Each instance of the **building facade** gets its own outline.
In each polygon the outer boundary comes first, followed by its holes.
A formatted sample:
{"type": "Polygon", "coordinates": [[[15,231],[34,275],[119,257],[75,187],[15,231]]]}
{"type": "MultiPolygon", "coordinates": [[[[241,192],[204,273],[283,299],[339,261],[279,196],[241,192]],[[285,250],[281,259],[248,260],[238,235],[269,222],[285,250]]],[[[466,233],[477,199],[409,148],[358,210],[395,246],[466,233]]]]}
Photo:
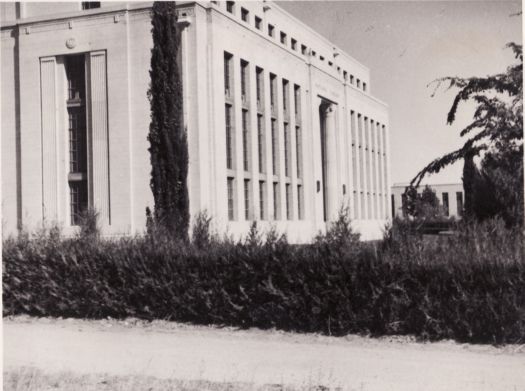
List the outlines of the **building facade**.
{"type": "MultiPolygon", "coordinates": [[[[429,187],[434,190],[439,201],[444,210],[445,216],[460,219],[463,213],[464,205],[464,192],[462,183],[451,183],[447,184],[429,184],[429,187]]],[[[391,214],[393,219],[396,216],[401,218],[405,217],[403,213],[403,206],[405,202],[404,195],[405,190],[409,183],[397,183],[392,186],[391,193],[391,214]]],[[[419,194],[424,188],[426,184],[421,184],[417,189],[419,194]]]]}
{"type": "MultiPolygon", "coordinates": [[[[387,106],[372,96],[369,70],[272,2],[177,2],[178,24],[182,31],[180,60],[184,94],[184,121],[188,134],[189,158],[188,183],[191,215],[206,210],[219,230],[237,236],[245,234],[254,219],[262,229],[274,226],[294,242],[308,241],[339,213],[341,206],[348,206],[356,229],[367,239],[377,238],[390,216],[389,131],[387,106]]],[[[152,3],[97,2],[67,3],[2,3],[2,207],[4,232],[11,233],[21,228],[32,229],[43,222],[60,222],[66,233],[76,231],[79,211],[88,206],[97,208],[104,235],[140,234],[145,228],[145,208],[154,204],[149,186],[151,168],[148,151],[149,105],[147,96],[150,63],[152,3]]]]}

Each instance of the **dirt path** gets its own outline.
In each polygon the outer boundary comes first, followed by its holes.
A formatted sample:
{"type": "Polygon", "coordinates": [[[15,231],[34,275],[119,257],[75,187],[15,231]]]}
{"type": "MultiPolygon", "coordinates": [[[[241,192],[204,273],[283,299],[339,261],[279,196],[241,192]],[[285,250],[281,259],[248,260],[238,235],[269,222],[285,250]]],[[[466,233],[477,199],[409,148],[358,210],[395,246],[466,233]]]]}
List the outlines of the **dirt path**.
{"type": "Polygon", "coordinates": [[[463,345],[447,342],[431,344],[420,344],[401,339],[371,339],[354,336],[339,338],[254,330],[243,331],[189,326],[164,322],[145,324],[141,322],[87,321],[17,318],[4,320],[4,370],[13,370],[25,366],[33,366],[48,372],[71,371],[78,373],[108,373],[114,375],[126,375],[130,374],[182,379],[204,379],[212,381],[251,382],[258,384],[291,384],[300,386],[317,384],[351,390],[378,391],[398,390],[402,391],[447,390],[477,391],[490,390],[525,391],[525,346],[512,346],[503,348],[463,345]]]}

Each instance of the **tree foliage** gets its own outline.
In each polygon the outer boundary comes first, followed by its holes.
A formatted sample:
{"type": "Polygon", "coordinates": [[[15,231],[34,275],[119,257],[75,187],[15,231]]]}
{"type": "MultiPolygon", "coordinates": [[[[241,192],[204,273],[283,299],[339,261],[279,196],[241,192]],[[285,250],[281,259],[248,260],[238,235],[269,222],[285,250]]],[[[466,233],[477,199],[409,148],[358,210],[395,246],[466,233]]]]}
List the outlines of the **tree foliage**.
{"type": "Polygon", "coordinates": [[[151,51],[150,88],[148,92],[151,110],[151,120],[148,138],[150,145],[149,149],[152,168],[150,185],[153,193],[155,206],[154,217],[155,222],[160,225],[168,234],[187,241],[189,220],[189,200],[187,184],[188,164],[188,151],[186,130],[183,124],[183,110],[182,83],[177,59],[180,42],[180,34],[177,27],[177,20],[175,2],[155,2],[152,11],[152,27],[153,47],[151,51]]]}
{"type": "Polygon", "coordinates": [[[466,138],[464,145],[459,149],[434,160],[421,170],[411,181],[411,186],[417,187],[425,175],[435,173],[459,160],[464,160],[463,178],[465,194],[465,207],[467,216],[483,218],[482,214],[500,215],[509,223],[522,221],[522,218],[512,218],[511,211],[523,214],[523,94],[522,77],[523,61],[522,46],[511,42],[506,46],[513,50],[517,62],[507,68],[505,72],[485,77],[462,78],[458,77],[446,77],[435,80],[436,88],[433,94],[441,85],[448,85],[448,89],[453,88],[459,89],[447,116],[448,125],[454,123],[460,103],[472,100],[477,105],[473,117],[473,121],[460,132],[460,136],[466,138]],[[473,158],[481,155],[481,171],[476,168],[473,158]],[[488,209],[479,215],[482,203],[488,209]],[[481,189],[491,194],[480,193],[481,189]],[[476,201],[480,197],[484,199],[476,201]]]}
{"type": "Polygon", "coordinates": [[[420,195],[415,187],[408,187],[405,192],[406,197],[403,207],[403,213],[405,215],[418,220],[437,220],[444,217],[444,211],[434,190],[430,186],[426,185],[420,195]]]}

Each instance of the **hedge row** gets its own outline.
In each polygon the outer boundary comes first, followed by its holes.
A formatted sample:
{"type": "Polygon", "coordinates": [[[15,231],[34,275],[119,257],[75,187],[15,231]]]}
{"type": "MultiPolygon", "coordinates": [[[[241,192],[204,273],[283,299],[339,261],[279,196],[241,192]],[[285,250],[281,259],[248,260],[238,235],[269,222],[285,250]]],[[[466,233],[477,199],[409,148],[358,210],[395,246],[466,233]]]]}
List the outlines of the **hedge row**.
{"type": "Polygon", "coordinates": [[[184,322],[266,328],[340,335],[355,333],[376,335],[409,334],[424,339],[449,338],[467,342],[494,343],[523,343],[525,339],[525,263],[523,259],[523,234],[508,229],[497,223],[462,229],[457,236],[436,241],[412,235],[408,237],[400,228],[391,229],[384,241],[374,246],[320,239],[310,246],[293,246],[274,237],[264,243],[251,239],[248,243],[210,242],[201,245],[182,244],[149,237],[106,241],[89,238],[64,239],[53,235],[4,241],[3,253],[3,316],[23,313],[38,316],[53,316],[91,318],[111,317],[118,318],[166,319],[184,322]]]}

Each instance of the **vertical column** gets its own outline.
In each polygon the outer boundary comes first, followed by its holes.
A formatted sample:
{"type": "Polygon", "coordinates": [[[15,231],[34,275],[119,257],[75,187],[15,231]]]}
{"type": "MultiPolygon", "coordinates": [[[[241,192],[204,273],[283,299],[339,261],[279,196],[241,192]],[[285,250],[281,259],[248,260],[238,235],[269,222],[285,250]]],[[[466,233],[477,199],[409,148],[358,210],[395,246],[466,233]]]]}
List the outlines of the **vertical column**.
{"type": "Polygon", "coordinates": [[[384,145],[383,152],[383,170],[384,170],[383,174],[385,186],[384,197],[385,209],[386,209],[385,213],[385,217],[388,216],[388,211],[391,209],[390,204],[391,200],[388,196],[390,193],[390,180],[389,159],[390,155],[389,146],[389,136],[386,131],[385,125],[382,125],[382,128],[381,128],[384,145]]]}
{"type": "Polygon", "coordinates": [[[377,153],[378,161],[378,184],[380,196],[379,197],[379,211],[381,219],[385,219],[386,214],[385,213],[385,205],[384,200],[385,194],[384,183],[384,179],[383,170],[384,172],[383,163],[383,159],[384,143],[381,130],[381,126],[379,122],[376,122],[377,129],[378,149],[377,153]]]}
{"type": "Polygon", "coordinates": [[[363,125],[363,118],[362,114],[358,114],[358,130],[359,146],[358,144],[359,152],[359,207],[360,219],[365,220],[367,217],[366,210],[367,206],[366,201],[365,176],[365,158],[364,160],[365,152],[365,143],[363,125]]]}
{"type": "Polygon", "coordinates": [[[374,163],[374,185],[375,197],[374,201],[375,217],[377,219],[382,219],[380,203],[382,196],[382,190],[379,184],[380,169],[379,164],[379,131],[380,133],[379,122],[375,121],[372,129],[373,133],[374,151],[373,159],[374,163]]]}
{"type": "Polygon", "coordinates": [[[56,82],[56,61],[55,57],[41,58],[40,64],[41,78],[41,104],[42,126],[42,182],[43,186],[42,191],[43,200],[42,211],[44,219],[52,221],[57,219],[58,215],[58,147],[57,125],[58,113],[56,82]]]}
{"type": "Polygon", "coordinates": [[[110,215],[109,150],[108,147],[109,143],[107,109],[107,91],[106,68],[106,51],[90,52],[89,70],[90,82],[90,109],[91,131],[92,159],[91,160],[92,166],[91,183],[93,198],[93,206],[98,211],[100,220],[103,225],[107,225],[111,224],[110,215]]]}
{"type": "Polygon", "coordinates": [[[326,173],[327,173],[326,178],[327,182],[326,187],[327,193],[327,220],[330,221],[336,218],[339,206],[339,194],[337,182],[337,176],[338,172],[337,167],[337,145],[336,134],[337,130],[336,121],[336,115],[334,105],[329,105],[326,111],[326,129],[325,133],[326,141],[325,139],[326,147],[326,166],[327,164],[326,173]]]}
{"type": "Polygon", "coordinates": [[[356,116],[357,114],[352,110],[350,115],[351,125],[351,133],[352,141],[351,139],[352,149],[352,179],[353,209],[353,213],[352,218],[356,219],[360,219],[360,201],[359,172],[360,168],[359,159],[359,135],[357,131],[356,116]]]}

